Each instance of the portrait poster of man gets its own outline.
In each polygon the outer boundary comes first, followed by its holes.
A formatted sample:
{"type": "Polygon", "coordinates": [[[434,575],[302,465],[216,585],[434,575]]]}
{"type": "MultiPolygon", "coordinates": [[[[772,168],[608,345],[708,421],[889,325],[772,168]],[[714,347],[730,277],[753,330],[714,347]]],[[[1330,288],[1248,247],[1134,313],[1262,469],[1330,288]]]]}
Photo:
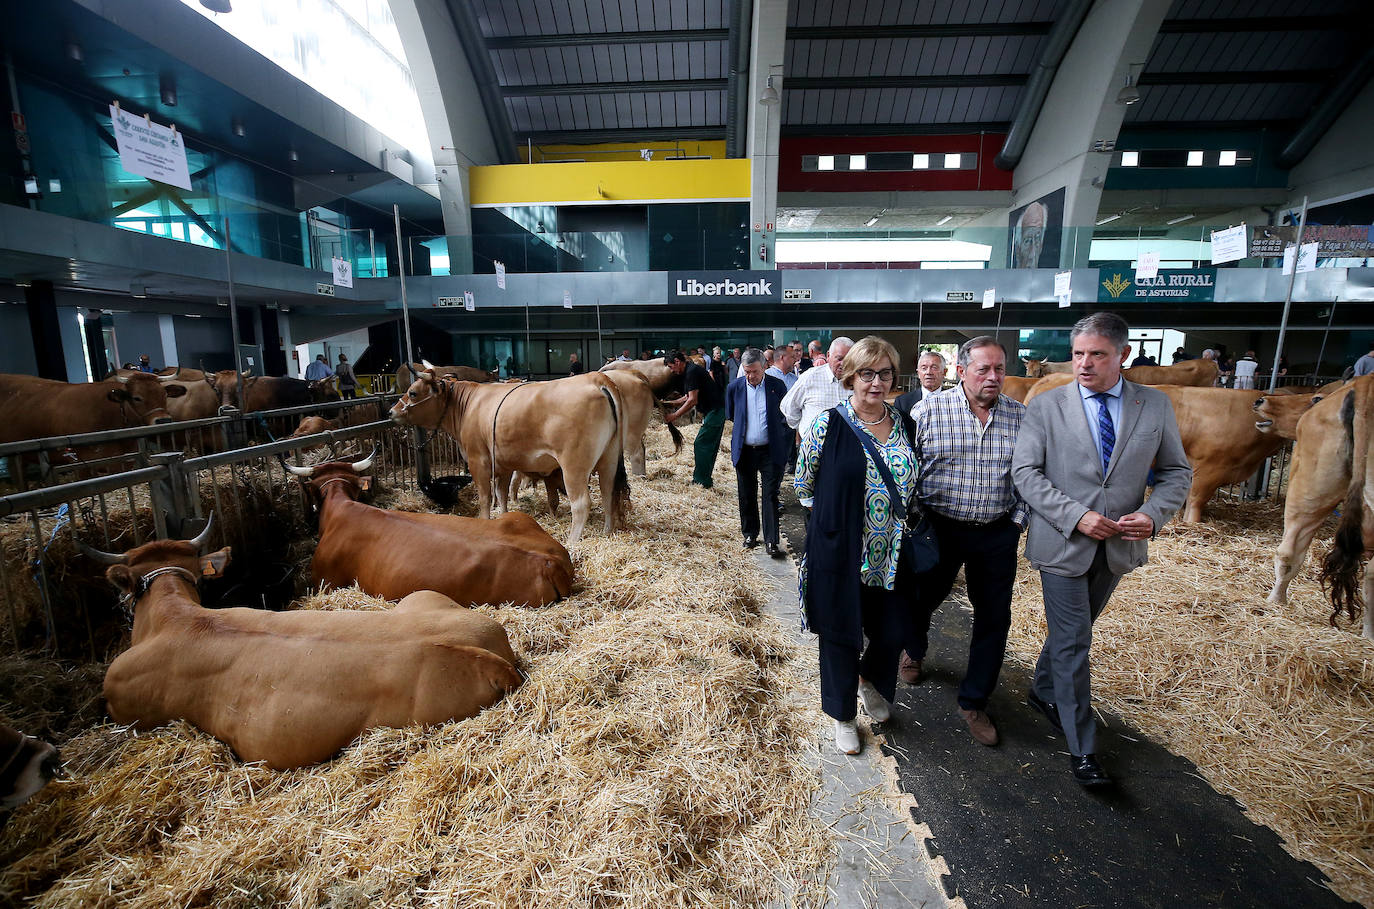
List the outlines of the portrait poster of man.
{"type": "Polygon", "coordinates": [[[1011,212],[1008,219],[1011,232],[1009,256],[1011,268],[1059,268],[1065,192],[1063,187],[1011,212]]]}

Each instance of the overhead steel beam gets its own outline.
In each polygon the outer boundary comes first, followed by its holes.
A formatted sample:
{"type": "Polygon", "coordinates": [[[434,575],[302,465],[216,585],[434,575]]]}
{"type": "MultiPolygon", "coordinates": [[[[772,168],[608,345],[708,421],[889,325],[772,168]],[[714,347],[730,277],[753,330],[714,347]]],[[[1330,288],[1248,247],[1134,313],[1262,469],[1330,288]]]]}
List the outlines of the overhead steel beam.
{"type": "Polygon", "coordinates": [[[466,0],[447,0],[446,5],[453,22],[454,28],[474,78],[499,160],[504,164],[518,163],[519,159],[508,114],[501,94],[499,82],[470,3],[466,0]]]}
{"type": "Polygon", "coordinates": [[[979,121],[974,122],[940,123],[885,123],[865,124],[787,125],[782,128],[782,135],[790,137],[895,136],[938,135],[962,135],[986,133],[1005,134],[1011,126],[1010,121],[979,121]]]}
{"type": "Polygon", "coordinates": [[[528,132],[528,137],[535,145],[546,144],[594,144],[616,142],[626,143],[627,148],[634,147],[642,140],[719,140],[725,137],[725,124],[697,127],[667,127],[588,130],[557,130],[528,132]]]}
{"type": "Polygon", "coordinates": [[[1351,66],[1344,68],[1344,75],[1322,98],[1280,153],[1277,162],[1280,167],[1290,170],[1306,157],[1359,93],[1364,89],[1374,75],[1374,49],[1369,49],[1351,66]]]}
{"type": "Polygon", "coordinates": [[[1029,77],[1024,74],[989,74],[965,76],[941,75],[917,76],[835,77],[789,77],[786,83],[788,90],[823,89],[938,88],[991,87],[1013,87],[1026,85],[1029,77]]]}
{"type": "Polygon", "coordinates": [[[507,86],[500,89],[506,97],[556,96],[599,94],[649,94],[659,92],[665,93],[691,91],[725,91],[728,87],[728,79],[708,79],[591,83],[576,83],[517,86],[507,86]]]}
{"type": "Polygon", "coordinates": [[[523,49],[576,46],[698,42],[703,41],[724,41],[729,39],[729,29],[719,29],[638,31],[632,32],[598,32],[569,34],[491,37],[485,40],[487,47],[492,50],[523,49]]]}
{"type": "Polygon", "coordinates": [[[1182,19],[1164,20],[1158,32],[1171,34],[1188,33],[1271,32],[1346,30],[1351,26],[1350,21],[1343,16],[1279,16],[1244,18],[1182,19]]]}
{"type": "Polygon", "coordinates": [[[1288,70],[1268,70],[1220,71],[1168,72],[1146,72],[1141,74],[1136,84],[1140,86],[1247,84],[1320,83],[1328,82],[1337,71],[1312,69],[1288,70]]]}
{"type": "Polygon", "coordinates": [[[1004,170],[1014,170],[1024,154],[1029,139],[1061,62],[1093,4],[1093,0],[1070,0],[1062,10],[1047,38],[1038,61],[1023,93],[1002,149],[995,158],[995,166],[1004,170]]]}
{"type": "Polygon", "coordinates": [[[786,34],[787,40],[845,40],[912,39],[958,37],[1008,37],[1045,35],[1051,31],[1053,22],[942,24],[918,25],[815,27],[788,27],[786,34]]]}
{"type": "Polygon", "coordinates": [[[750,105],[748,103],[750,62],[752,49],[753,0],[731,0],[730,9],[732,13],[729,42],[729,64],[726,125],[726,158],[742,158],[747,156],[747,132],[750,105]]]}

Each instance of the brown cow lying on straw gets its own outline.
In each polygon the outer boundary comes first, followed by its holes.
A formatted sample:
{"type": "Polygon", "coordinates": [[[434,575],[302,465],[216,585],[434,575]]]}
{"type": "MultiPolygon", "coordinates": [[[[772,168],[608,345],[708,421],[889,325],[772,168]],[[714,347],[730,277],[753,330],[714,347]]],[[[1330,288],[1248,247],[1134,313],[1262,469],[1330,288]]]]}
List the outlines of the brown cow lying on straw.
{"type": "Polygon", "coordinates": [[[319,507],[319,542],[312,561],[312,583],[344,587],[355,583],[370,595],[394,600],[418,590],[435,590],[464,605],[509,603],[543,606],[569,595],[574,571],[568,551],[525,513],[508,513],[493,521],[451,515],[388,511],[355,501],[368,479],[359,475],[370,467],[370,457],[359,462],[336,461],[309,467],[283,466],[304,481],[309,499],[319,507]]]}
{"type": "Polygon", "coordinates": [[[261,761],[278,770],[326,761],[368,728],[434,724],[473,716],[522,683],[504,629],[496,621],[458,606],[442,595],[427,590],[407,597],[391,612],[310,611],[274,612],[248,608],[206,609],[200,605],[196,579],[221,573],[229,558],[229,547],[204,556],[199,554],[210,533],[209,525],[197,539],[154,541],[121,555],[81,547],[90,557],[110,566],[105,576],[135,604],[132,645],[109,666],[103,685],[111,718],[146,730],[181,718],[226,743],[245,761],[261,761]]]}

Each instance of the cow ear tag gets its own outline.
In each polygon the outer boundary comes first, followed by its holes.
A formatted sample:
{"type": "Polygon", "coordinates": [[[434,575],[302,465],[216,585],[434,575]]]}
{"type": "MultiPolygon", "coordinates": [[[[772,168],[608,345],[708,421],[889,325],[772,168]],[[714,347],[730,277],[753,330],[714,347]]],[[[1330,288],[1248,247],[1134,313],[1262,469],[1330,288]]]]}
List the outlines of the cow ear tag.
{"type": "Polygon", "coordinates": [[[229,547],[200,557],[201,578],[216,578],[220,577],[229,559],[229,547]]]}
{"type": "Polygon", "coordinates": [[[360,489],[363,491],[368,491],[371,487],[371,477],[360,477],[360,489]]]}

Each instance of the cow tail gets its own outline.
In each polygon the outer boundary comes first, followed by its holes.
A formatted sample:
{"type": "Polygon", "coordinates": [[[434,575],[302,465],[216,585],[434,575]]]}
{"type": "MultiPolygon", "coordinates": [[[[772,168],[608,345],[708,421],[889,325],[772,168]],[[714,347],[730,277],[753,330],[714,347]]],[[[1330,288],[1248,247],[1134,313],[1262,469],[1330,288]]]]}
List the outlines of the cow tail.
{"type": "Polygon", "coordinates": [[[620,449],[613,486],[612,502],[604,505],[613,510],[617,525],[623,528],[627,525],[630,503],[630,488],[624,459],[625,443],[625,426],[617,405],[617,396],[609,382],[603,379],[601,390],[610,404],[620,442],[620,449]]]}
{"type": "Polygon", "coordinates": [[[673,423],[668,420],[669,408],[664,404],[659,401],[657,405],[674,445],[675,455],[680,454],[684,439],[679,429],[673,423]]]}
{"type": "Polygon", "coordinates": [[[1329,594],[1333,608],[1331,619],[1333,627],[1342,611],[1354,623],[1364,605],[1360,587],[1360,575],[1364,546],[1362,530],[1365,492],[1374,482],[1369,473],[1374,467],[1369,457],[1371,442],[1371,419],[1374,415],[1374,380],[1358,383],[1342,404],[1340,417],[1351,447],[1351,480],[1331,549],[1323,559],[1320,575],[1321,584],[1329,594]]]}

